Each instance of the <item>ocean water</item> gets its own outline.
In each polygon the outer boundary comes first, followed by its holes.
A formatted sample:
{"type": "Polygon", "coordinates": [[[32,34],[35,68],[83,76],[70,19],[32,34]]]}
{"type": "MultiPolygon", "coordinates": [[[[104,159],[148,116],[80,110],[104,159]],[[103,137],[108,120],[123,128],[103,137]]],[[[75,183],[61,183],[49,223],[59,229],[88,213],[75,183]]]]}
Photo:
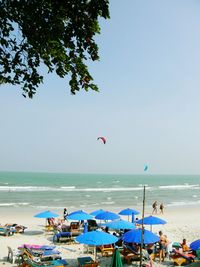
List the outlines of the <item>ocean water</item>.
{"type": "Polygon", "coordinates": [[[196,205],[200,205],[200,176],[194,175],[122,175],[113,174],[111,175],[103,174],[78,174],[44,173],[27,173],[5,172],[0,172],[0,208],[28,208],[41,210],[48,209],[62,209],[66,206],[69,212],[78,209],[82,209],[90,211],[100,208],[111,210],[117,210],[128,207],[138,209],[142,206],[143,192],[144,184],[146,189],[146,207],[151,206],[154,201],[163,202],[165,206],[196,205]]]}

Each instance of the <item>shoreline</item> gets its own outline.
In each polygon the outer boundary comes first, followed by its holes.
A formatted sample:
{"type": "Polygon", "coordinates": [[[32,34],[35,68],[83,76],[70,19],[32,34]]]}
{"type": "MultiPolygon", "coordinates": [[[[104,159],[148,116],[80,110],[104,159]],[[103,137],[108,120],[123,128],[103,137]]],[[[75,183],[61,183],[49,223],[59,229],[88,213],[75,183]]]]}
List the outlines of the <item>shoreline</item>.
{"type": "MultiPolygon", "coordinates": [[[[49,208],[43,208],[27,207],[28,206],[18,207],[4,206],[0,206],[1,217],[1,219],[3,215],[9,215],[9,213],[16,214],[20,213],[25,214],[23,213],[33,214],[33,216],[36,214],[45,210],[49,210],[53,211],[57,213],[61,216],[63,213],[64,205],[63,208],[59,207],[49,208]]],[[[164,206],[164,214],[171,212],[169,211],[173,212],[179,210],[181,211],[188,210],[200,209],[200,203],[195,203],[197,204],[180,205],[176,206],[172,205],[168,205],[164,206]]],[[[68,209],[68,213],[74,212],[76,210],[84,210],[84,211],[89,213],[95,210],[102,208],[105,210],[108,210],[117,213],[124,209],[128,207],[114,207],[110,206],[106,207],[100,207],[94,206],[92,207],[79,207],[71,209],[66,208],[68,209]]],[[[149,204],[148,206],[145,206],[145,214],[149,216],[152,212],[152,208],[149,204]]],[[[139,217],[142,213],[142,204],[141,206],[133,207],[129,206],[129,208],[133,208],[139,211],[140,212],[139,217]]],[[[157,216],[160,215],[159,207],[158,206],[158,211],[157,216]]],[[[1,220],[0,218],[0,222],[1,224],[1,220]]]]}

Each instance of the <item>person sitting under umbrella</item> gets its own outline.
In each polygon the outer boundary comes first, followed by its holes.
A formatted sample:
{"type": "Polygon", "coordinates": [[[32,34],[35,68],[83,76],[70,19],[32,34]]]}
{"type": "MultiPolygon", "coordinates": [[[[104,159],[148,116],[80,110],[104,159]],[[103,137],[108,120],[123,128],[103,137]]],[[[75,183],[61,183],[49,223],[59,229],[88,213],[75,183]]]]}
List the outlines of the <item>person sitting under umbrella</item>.
{"type": "Polygon", "coordinates": [[[183,243],[182,241],[181,245],[183,252],[191,252],[191,250],[187,244],[187,243],[186,239],[183,239],[183,243]]]}

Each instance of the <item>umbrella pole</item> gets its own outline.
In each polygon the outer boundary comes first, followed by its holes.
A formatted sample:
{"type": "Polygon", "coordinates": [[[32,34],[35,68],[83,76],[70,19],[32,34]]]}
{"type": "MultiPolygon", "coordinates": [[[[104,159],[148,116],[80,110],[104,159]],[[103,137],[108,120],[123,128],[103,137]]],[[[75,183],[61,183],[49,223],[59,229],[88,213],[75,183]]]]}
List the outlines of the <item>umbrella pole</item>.
{"type": "Polygon", "coordinates": [[[145,187],[144,185],[143,194],[143,202],[142,217],[142,234],[141,241],[140,256],[140,267],[142,267],[142,255],[143,257],[142,252],[144,241],[144,218],[145,204],[145,187]]]}

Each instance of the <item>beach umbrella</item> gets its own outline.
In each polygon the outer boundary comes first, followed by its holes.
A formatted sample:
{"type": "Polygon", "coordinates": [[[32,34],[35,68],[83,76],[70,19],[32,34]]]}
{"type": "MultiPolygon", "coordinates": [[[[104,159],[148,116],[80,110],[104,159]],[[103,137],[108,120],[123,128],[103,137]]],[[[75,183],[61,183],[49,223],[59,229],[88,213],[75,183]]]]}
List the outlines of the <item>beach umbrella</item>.
{"type": "MultiPolygon", "coordinates": [[[[70,213],[70,215],[77,213],[79,213],[83,210],[77,210],[75,211],[70,213]]],[[[69,214],[68,213],[68,215],[69,215],[69,214]]]]}
{"type": "Polygon", "coordinates": [[[128,216],[128,222],[129,220],[129,216],[133,216],[132,217],[132,223],[134,223],[134,215],[138,215],[140,212],[136,210],[128,208],[122,210],[118,213],[121,215],[123,215],[128,216]]]}
{"type": "Polygon", "coordinates": [[[95,218],[101,220],[113,220],[118,219],[121,217],[117,214],[113,213],[114,212],[104,211],[106,212],[102,212],[96,215],[95,218]]]}
{"type": "MultiPolygon", "coordinates": [[[[142,240],[142,229],[134,229],[127,232],[122,236],[122,240],[129,243],[136,243],[141,244],[142,240]]],[[[147,244],[154,243],[158,242],[160,239],[160,237],[152,233],[152,232],[145,229],[144,230],[144,237],[143,244],[147,244]]]]}
{"type": "Polygon", "coordinates": [[[120,254],[118,248],[115,248],[114,254],[113,254],[111,263],[111,267],[123,267],[123,266],[120,254]]]}
{"type": "Polygon", "coordinates": [[[139,211],[133,209],[127,208],[122,210],[118,213],[121,215],[128,215],[129,216],[133,214],[136,215],[140,213],[139,211]]]}
{"type": "Polygon", "coordinates": [[[190,248],[193,250],[198,250],[200,247],[200,239],[194,241],[190,244],[190,248]]]}
{"type": "Polygon", "coordinates": [[[93,216],[87,213],[82,210],[79,210],[79,211],[71,213],[68,215],[67,219],[72,220],[77,220],[81,221],[82,220],[86,220],[93,219],[93,216]]]}
{"type": "Polygon", "coordinates": [[[46,211],[39,213],[33,216],[37,218],[42,218],[46,219],[46,226],[47,224],[48,219],[53,218],[55,218],[59,216],[59,215],[50,211],[46,211]]]}
{"type": "MultiPolygon", "coordinates": [[[[160,218],[153,216],[147,216],[149,217],[144,217],[143,220],[143,224],[146,225],[151,225],[151,231],[152,229],[152,225],[157,225],[164,224],[168,223],[166,221],[160,218]]],[[[142,219],[138,220],[137,219],[137,224],[142,224],[142,219]]]]}
{"type": "MultiPolygon", "coordinates": [[[[164,224],[168,223],[164,220],[160,218],[153,216],[147,216],[149,217],[144,217],[143,222],[144,225],[154,225],[164,224]]],[[[137,219],[137,224],[142,224],[142,219],[138,220],[137,219]]]]}
{"type": "Polygon", "coordinates": [[[34,215],[34,217],[39,218],[47,218],[45,219],[51,218],[55,218],[59,216],[59,215],[50,211],[45,211],[43,212],[42,212],[38,214],[34,215]]]}
{"type": "Polygon", "coordinates": [[[135,228],[135,224],[134,224],[130,222],[128,222],[124,220],[120,219],[121,220],[115,220],[111,222],[110,222],[103,224],[109,228],[114,229],[133,229],[135,228]]]}
{"type": "Polygon", "coordinates": [[[97,209],[99,210],[96,210],[90,213],[90,215],[95,216],[100,213],[105,212],[105,210],[101,209],[97,209]]]}
{"type": "Polygon", "coordinates": [[[89,232],[82,234],[77,237],[76,236],[76,241],[83,244],[94,246],[95,250],[95,254],[94,252],[95,258],[95,262],[96,260],[96,246],[106,245],[116,243],[118,240],[119,239],[115,236],[104,232],[98,231],[93,231],[89,232]]]}
{"type": "Polygon", "coordinates": [[[93,231],[89,232],[82,234],[77,237],[76,236],[76,241],[79,241],[77,242],[85,244],[89,245],[98,246],[112,244],[118,241],[118,238],[116,236],[100,231],[93,231]]]}

